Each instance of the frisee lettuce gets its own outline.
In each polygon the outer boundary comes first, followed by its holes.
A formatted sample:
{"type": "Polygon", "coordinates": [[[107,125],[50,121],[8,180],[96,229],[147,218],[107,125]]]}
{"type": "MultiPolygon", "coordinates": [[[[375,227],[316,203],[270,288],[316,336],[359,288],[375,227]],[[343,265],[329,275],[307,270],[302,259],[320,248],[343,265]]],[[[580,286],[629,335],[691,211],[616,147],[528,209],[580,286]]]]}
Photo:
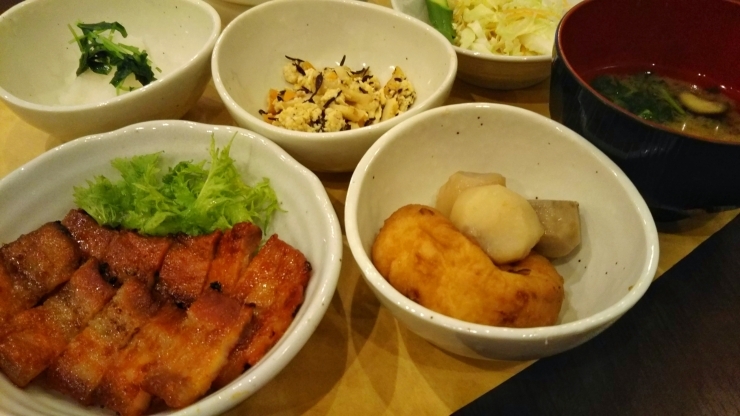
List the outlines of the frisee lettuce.
{"type": "Polygon", "coordinates": [[[162,152],[136,156],[129,158],[115,158],[110,164],[120,173],[121,179],[115,182],[101,175],[87,181],[87,186],[74,187],[74,202],[93,217],[99,224],[135,230],[146,235],[165,235],[179,233],[194,235],[207,234],[218,229],[225,230],[240,222],[252,222],[266,232],[275,212],[280,210],[278,199],[266,177],[252,187],[244,183],[229,153],[233,139],[221,151],[216,147],[215,140],[211,136],[210,153],[210,167],[206,169],[206,162],[181,161],[162,174],[160,166],[162,152]]]}

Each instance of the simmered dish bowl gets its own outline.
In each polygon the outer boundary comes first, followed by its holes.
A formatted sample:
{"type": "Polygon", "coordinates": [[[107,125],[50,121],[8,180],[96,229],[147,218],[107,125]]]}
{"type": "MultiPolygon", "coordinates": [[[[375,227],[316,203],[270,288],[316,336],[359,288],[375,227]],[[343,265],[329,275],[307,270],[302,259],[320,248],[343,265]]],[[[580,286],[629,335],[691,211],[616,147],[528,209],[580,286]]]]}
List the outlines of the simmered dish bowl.
{"type": "MultiPolygon", "coordinates": [[[[403,325],[440,348],[459,355],[476,358],[518,360],[533,359],[555,354],[579,345],[600,333],[632,307],[646,291],[655,274],[658,258],[657,232],[646,204],[624,173],[602,153],[579,135],[544,117],[522,109],[494,104],[460,104],[435,109],[400,124],[384,135],[363,158],[351,180],[347,197],[345,227],[350,248],[368,284],[379,300],[403,325]],[[564,300],[553,325],[538,325],[528,328],[487,325],[454,318],[420,305],[389,283],[376,266],[373,249],[378,233],[394,212],[410,204],[434,205],[440,187],[457,171],[498,173],[506,177],[506,187],[528,199],[576,201],[580,205],[581,244],[566,256],[551,261],[564,282],[564,300]]],[[[478,301],[493,304],[498,296],[508,298],[507,302],[518,302],[518,296],[508,292],[481,299],[477,289],[469,291],[476,298],[457,304],[462,310],[478,301]]],[[[451,284],[450,298],[466,290],[451,284]]],[[[439,250],[451,240],[444,239],[438,245],[429,245],[439,250]]],[[[487,286],[487,282],[475,282],[481,275],[469,279],[475,285],[487,286]]],[[[507,320],[512,325],[528,325],[523,321],[507,320]]],[[[430,233],[437,233],[441,226],[430,228],[430,233]]],[[[405,246],[399,239],[399,251],[405,246]]],[[[424,295],[422,290],[410,295],[424,295]]],[[[489,260],[486,270],[493,268],[489,260]]]]}
{"type": "Polygon", "coordinates": [[[562,20],[557,37],[550,92],[550,110],[552,117],[584,136],[616,162],[636,185],[658,220],[674,220],[697,212],[714,211],[740,206],[740,168],[737,161],[740,156],[740,86],[736,70],[740,62],[740,48],[737,43],[724,40],[740,36],[740,3],[722,0],[699,2],[684,0],[667,3],[626,0],[595,0],[576,5],[562,20]],[[600,16],[610,16],[609,24],[603,24],[600,16]]]}
{"type": "Polygon", "coordinates": [[[351,171],[371,144],[391,127],[414,115],[443,104],[451,90],[457,67],[457,60],[451,45],[429,26],[382,6],[353,0],[287,0],[268,2],[251,8],[232,21],[224,31],[214,49],[212,69],[215,86],[227,109],[238,124],[271,139],[308,168],[319,171],[351,171]],[[378,117],[375,87],[381,86],[386,97],[385,86],[395,95],[394,73],[399,67],[414,88],[415,100],[407,110],[389,119],[378,117]],[[303,121],[298,126],[315,128],[315,131],[289,129],[287,121],[277,126],[271,119],[277,117],[268,101],[272,94],[272,101],[301,103],[292,107],[289,119],[303,121]],[[338,110],[348,120],[353,119],[351,130],[323,128],[334,124],[338,110]],[[352,91],[337,87],[337,73],[343,81],[347,70],[353,72],[352,91]],[[333,68],[337,70],[324,70],[321,77],[309,71],[308,62],[315,69],[333,68]],[[286,72],[293,79],[302,80],[298,87],[287,81],[286,72]]]}
{"type": "MultiPolygon", "coordinates": [[[[230,154],[245,183],[253,185],[267,177],[277,196],[281,208],[263,236],[275,235],[304,254],[312,269],[302,303],[286,332],[264,357],[231,382],[212,391],[191,405],[179,410],[180,415],[219,414],[244,400],[275,376],[300,350],[313,332],[327,308],[337,282],[342,254],[341,229],[331,204],[318,178],[273,143],[254,133],[235,127],[207,125],[181,121],[158,121],[137,124],[113,132],[90,136],[69,142],[40,156],[0,181],[0,191],[5,196],[0,203],[4,215],[0,222],[0,243],[7,244],[51,221],[61,220],[75,205],[73,198],[74,187],[84,186],[97,175],[104,175],[116,181],[116,172],[110,165],[111,159],[160,152],[165,166],[184,160],[194,161],[209,160],[209,147],[212,135],[217,147],[222,149],[233,139],[230,154]]],[[[96,407],[84,407],[35,381],[23,390],[13,385],[5,375],[0,374],[0,412],[18,415],[49,415],[110,414],[96,407]]],[[[224,291],[224,284],[210,285],[224,291]]]]}
{"type": "Polygon", "coordinates": [[[71,3],[63,0],[31,0],[22,2],[5,12],[0,18],[0,96],[11,109],[30,124],[55,136],[67,140],[85,135],[113,130],[137,122],[159,119],[175,119],[183,116],[202,94],[210,78],[210,56],[221,29],[219,14],[205,2],[193,0],[139,1],[106,1],[84,0],[71,3]],[[144,86],[130,78],[124,87],[135,87],[135,91],[118,90],[107,82],[114,76],[115,68],[107,76],[86,71],[76,76],[82,53],[76,43],[71,29],[81,36],[77,23],[95,24],[100,22],[119,22],[127,32],[126,38],[116,32],[114,42],[146,50],[155,81],[144,86]]]}

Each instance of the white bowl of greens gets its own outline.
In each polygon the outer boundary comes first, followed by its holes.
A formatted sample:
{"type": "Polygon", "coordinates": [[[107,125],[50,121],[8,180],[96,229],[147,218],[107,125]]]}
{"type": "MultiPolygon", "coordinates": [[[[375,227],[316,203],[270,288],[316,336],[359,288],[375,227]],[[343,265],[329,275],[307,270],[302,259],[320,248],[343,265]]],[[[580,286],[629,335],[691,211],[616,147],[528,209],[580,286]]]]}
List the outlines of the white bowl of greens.
{"type": "MultiPolygon", "coordinates": [[[[0,242],[7,243],[37,228],[46,222],[60,220],[71,209],[75,208],[74,187],[84,187],[102,174],[117,183],[121,177],[111,164],[113,159],[160,153],[162,174],[180,161],[203,162],[207,169],[213,166],[210,150],[212,137],[216,148],[222,150],[230,143],[229,156],[245,184],[253,187],[267,179],[277,198],[279,207],[265,231],[265,235],[277,234],[279,238],[302,252],[311,264],[312,270],[303,302],[287,331],[260,361],[229,384],[207,395],[188,407],[178,410],[177,415],[207,415],[220,414],[247,398],[273,378],[293,359],[317,327],[329,305],[336,286],[340,270],[343,248],[341,228],[326,191],[316,176],[272,142],[257,134],[237,127],[216,126],[176,120],[143,122],[108,133],[89,136],[68,142],[43,154],[0,180],[0,242]]],[[[16,387],[0,372],[0,414],[27,415],[48,415],[113,414],[97,407],[83,407],[74,401],[35,382],[23,389],[16,387]]],[[[221,185],[228,181],[217,181],[221,185]]]]}
{"type": "Polygon", "coordinates": [[[506,90],[524,88],[538,83],[548,78],[550,74],[555,32],[560,19],[568,8],[581,0],[502,0],[498,1],[476,0],[390,0],[394,9],[430,24],[444,34],[453,43],[458,59],[458,78],[480,87],[506,90]]]}
{"type": "Polygon", "coordinates": [[[163,0],[154,2],[147,0],[80,0],[72,2],[64,0],[25,0],[0,15],[0,97],[12,110],[29,123],[63,140],[113,130],[137,122],[149,120],[178,118],[185,114],[202,94],[210,78],[210,56],[221,29],[220,16],[211,6],[201,0],[163,0]],[[97,48],[83,60],[82,49],[97,48]],[[102,22],[117,23],[121,26],[95,25],[102,22]],[[88,24],[86,35],[77,23],[88,24]],[[133,72],[117,83],[129,70],[133,72]],[[81,62],[89,63],[85,69],[81,62]],[[76,38],[84,48],[79,48],[76,38]]]}

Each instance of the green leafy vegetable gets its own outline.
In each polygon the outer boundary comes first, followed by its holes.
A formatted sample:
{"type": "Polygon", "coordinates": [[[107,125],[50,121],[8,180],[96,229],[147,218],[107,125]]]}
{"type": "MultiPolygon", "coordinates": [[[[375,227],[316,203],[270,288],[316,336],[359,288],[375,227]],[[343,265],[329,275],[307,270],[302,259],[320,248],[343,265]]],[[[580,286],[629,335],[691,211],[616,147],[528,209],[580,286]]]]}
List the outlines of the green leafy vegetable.
{"type": "Polygon", "coordinates": [[[677,100],[669,92],[665,80],[649,72],[644,72],[629,76],[602,75],[591,81],[592,87],[611,101],[621,107],[643,119],[659,123],[666,123],[685,115],[685,111],[677,100]]]}
{"type": "Polygon", "coordinates": [[[445,36],[450,42],[453,42],[455,35],[455,31],[453,27],[453,11],[449,6],[446,0],[426,0],[426,4],[428,12],[429,19],[432,26],[445,36]]]}
{"type": "Polygon", "coordinates": [[[95,73],[107,75],[115,66],[116,70],[110,83],[120,90],[124,81],[129,75],[133,74],[136,80],[143,86],[156,80],[146,51],[135,47],[114,42],[112,38],[115,32],[119,32],[125,39],[128,35],[125,28],[119,22],[101,22],[92,24],[77,23],[77,27],[82,30],[82,36],[78,35],[69,24],[69,28],[81,52],[78,68],[76,72],[78,76],[89,69],[95,73]]]}
{"type": "Polygon", "coordinates": [[[181,161],[162,175],[160,164],[160,153],[113,159],[110,164],[121,174],[121,179],[115,183],[103,175],[87,181],[87,187],[74,187],[75,203],[93,217],[99,224],[136,230],[145,235],[164,235],[182,232],[193,236],[230,228],[236,223],[250,221],[265,231],[269,225],[274,213],[280,209],[276,195],[267,178],[251,187],[244,183],[229,154],[231,142],[222,150],[217,149],[212,136],[210,148],[210,169],[206,168],[206,162],[181,161]]]}

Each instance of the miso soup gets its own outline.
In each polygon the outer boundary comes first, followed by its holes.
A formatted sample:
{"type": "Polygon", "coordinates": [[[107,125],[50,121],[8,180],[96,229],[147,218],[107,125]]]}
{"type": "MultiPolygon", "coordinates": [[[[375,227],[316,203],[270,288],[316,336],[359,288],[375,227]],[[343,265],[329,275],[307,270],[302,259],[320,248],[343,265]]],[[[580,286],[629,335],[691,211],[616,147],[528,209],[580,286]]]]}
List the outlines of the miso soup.
{"type": "Polygon", "coordinates": [[[740,143],[740,114],[737,103],[718,88],[704,88],[694,84],[648,71],[635,73],[603,74],[595,77],[591,82],[591,86],[610,101],[643,119],[661,124],[677,131],[705,138],[740,143]]]}

